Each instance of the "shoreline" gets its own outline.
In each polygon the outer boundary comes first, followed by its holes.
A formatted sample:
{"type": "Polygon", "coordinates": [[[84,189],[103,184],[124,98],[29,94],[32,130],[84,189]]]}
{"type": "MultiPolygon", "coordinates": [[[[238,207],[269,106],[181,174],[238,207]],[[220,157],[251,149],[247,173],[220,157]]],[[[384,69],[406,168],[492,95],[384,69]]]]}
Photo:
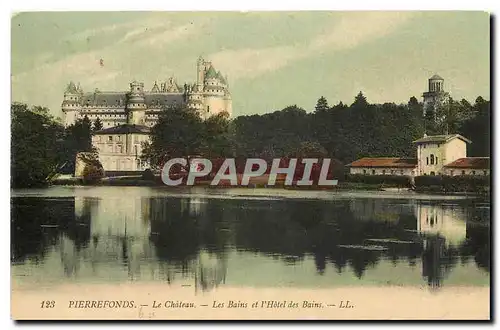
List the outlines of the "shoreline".
{"type": "MultiPolygon", "coordinates": [[[[295,191],[326,192],[362,192],[383,193],[387,192],[398,193],[406,193],[416,195],[451,196],[478,197],[489,198],[491,193],[483,193],[471,191],[438,191],[435,189],[419,189],[413,190],[405,187],[403,188],[392,185],[371,184],[348,182],[342,182],[335,186],[306,186],[300,187],[292,185],[287,187],[283,184],[277,184],[273,186],[268,186],[264,184],[251,184],[247,186],[237,186],[223,185],[211,186],[210,181],[200,182],[193,186],[182,185],[173,187],[169,187],[161,182],[137,179],[129,180],[106,180],[96,183],[83,183],[77,179],[72,180],[60,180],[41,188],[58,187],[140,187],[163,188],[171,190],[178,190],[193,187],[200,187],[212,190],[221,189],[254,189],[285,190],[295,191]]],[[[41,189],[40,188],[15,188],[13,189],[41,189]]]]}
{"type": "MultiPolygon", "coordinates": [[[[68,187],[72,186],[89,187],[156,187],[158,188],[163,187],[173,189],[171,190],[193,187],[202,187],[210,189],[281,189],[295,191],[317,191],[345,192],[366,191],[379,193],[380,192],[386,192],[409,193],[417,195],[425,194],[439,196],[460,196],[483,197],[490,197],[489,188],[486,193],[482,193],[474,191],[441,191],[432,187],[426,188],[411,189],[407,187],[402,187],[392,184],[385,185],[383,184],[374,184],[344,181],[335,186],[301,186],[291,185],[287,186],[278,180],[276,185],[272,186],[267,186],[267,184],[261,182],[250,184],[247,186],[232,186],[228,184],[221,184],[214,186],[210,185],[210,180],[199,181],[196,185],[192,186],[181,185],[173,187],[168,187],[158,179],[154,180],[146,180],[139,177],[108,177],[98,182],[90,183],[83,183],[80,178],[61,179],[57,179],[45,188],[56,186],[68,187]]],[[[18,188],[21,189],[31,189],[29,188],[18,188]]]]}

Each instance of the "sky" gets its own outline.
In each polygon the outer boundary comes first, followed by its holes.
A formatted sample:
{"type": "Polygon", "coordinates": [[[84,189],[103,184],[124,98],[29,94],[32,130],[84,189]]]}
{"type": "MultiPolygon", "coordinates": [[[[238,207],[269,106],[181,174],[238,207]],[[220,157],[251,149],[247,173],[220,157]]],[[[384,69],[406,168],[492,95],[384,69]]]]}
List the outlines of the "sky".
{"type": "Polygon", "coordinates": [[[173,75],[179,83],[196,81],[196,60],[201,55],[228,77],[233,103],[233,116],[268,113],[295,104],[309,111],[313,110],[318,98],[323,95],[331,105],[340,102],[351,104],[356,94],[361,90],[370,103],[396,102],[401,104],[414,95],[421,100],[421,95],[427,88],[427,79],[437,73],[445,79],[444,88],[456,99],[465,98],[472,102],[479,96],[490,99],[490,20],[489,13],[460,11],[450,12],[349,12],[306,11],[298,12],[27,12],[12,16],[11,56],[12,101],[49,107],[54,115],[61,116],[61,105],[64,90],[69,81],[79,82],[84,91],[126,91],[132,79],[144,82],[146,90],[151,89],[155,81],[165,81],[173,75]]]}

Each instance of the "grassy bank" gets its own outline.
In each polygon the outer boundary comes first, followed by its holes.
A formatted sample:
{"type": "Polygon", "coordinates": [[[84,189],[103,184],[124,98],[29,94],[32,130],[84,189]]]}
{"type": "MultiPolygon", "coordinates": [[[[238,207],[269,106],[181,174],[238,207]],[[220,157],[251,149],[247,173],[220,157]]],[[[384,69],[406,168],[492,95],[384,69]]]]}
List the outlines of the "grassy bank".
{"type": "MultiPolygon", "coordinates": [[[[94,181],[85,181],[80,178],[65,178],[55,179],[51,185],[74,186],[78,186],[82,185],[87,186],[165,186],[160,177],[156,177],[152,180],[148,180],[144,179],[140,176],[129,176],[125,177],[109,177],[94,181]]],[[[266,181],[256,182],[252,182],[246,187],[241,188],[282,188],[296,190],[367,190],[380,191],[385,188],[392,187],[396,188],[396,185],[393,186],[384,184],[372,184],[356,182],[339,182],[337,186],[320,186],[316,185],[308,186],[287,186],[284,184],[284,180],[277,180],[275,186],[268,186],[266,181]]],[[[200,186],[210,187],[210,180],[205,180],[201,181],[197,181],[195,185],[200,186]]],[[[216,187],[232,187],[228,184],[222,184],[215,186],[216,187]]],[[[234,189],[240,186],[233,186],[234,189]]]]}

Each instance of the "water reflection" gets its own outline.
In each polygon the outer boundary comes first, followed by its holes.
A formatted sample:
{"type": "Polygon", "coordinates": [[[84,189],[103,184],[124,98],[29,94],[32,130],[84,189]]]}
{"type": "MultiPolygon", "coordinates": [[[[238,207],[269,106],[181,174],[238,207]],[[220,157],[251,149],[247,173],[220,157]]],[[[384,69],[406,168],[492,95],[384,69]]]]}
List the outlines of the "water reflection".
{"type": "MultiPolygon", "coordinates": [[[[247,285],[274,283],[272,279],[294,285],[306,282],[317,283],[326,277],[335,278],[329,284],[363,281],[367,276],[379,276],[378,283],[393,284],[410,277],[412,269],[420,269],[420,282],[435,288],[440,287],[455,268],[474,266],[483,271],[472,276],[490,276],[489,206],[472,200],[457,202],[402,200],[360,199],[329,201],[297,200],[230,200],[195,197],[189,198],[132,196],[116,196],[60,198],[18,197],[12,199],[12,263],[24,281],[72,280],[97,281],[152,280],[172,283],[178,279],[193,280],[196,289],[209,290],[230,281],[247,285]],[[312,263],[312,273],[302,269],[312,263]],[[380,275],[389,265],[393,268],[380,275]]],[[[410,285],[420,283],[408,279],[410,285]]]]}

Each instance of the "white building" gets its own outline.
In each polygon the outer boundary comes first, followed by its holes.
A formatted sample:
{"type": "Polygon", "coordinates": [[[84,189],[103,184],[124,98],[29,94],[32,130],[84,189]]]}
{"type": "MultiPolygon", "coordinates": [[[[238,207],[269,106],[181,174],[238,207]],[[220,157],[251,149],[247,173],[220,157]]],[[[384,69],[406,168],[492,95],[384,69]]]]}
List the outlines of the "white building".
{"type": "Polygon", "coordinates": [[[69,126],[77,120],[87,116],[93,123],[98,117],[106,129],[111,127],[128,123],[152,127],[156,122],[159,114],[165,107],[184,106],[196,109],[202,118],[206,118],[212,115],[224,112],[232,113],[232,101],[227,80],[220,71],[216,71],[213,65],[200,57],[197,62],[197,79],[195,83],[179,85],[173,77],[164,82],[160,82],[160,87],[155,81],[150,91],[144,91],[144,83],[135,81],[131,83],[129,91],[116,91],[106,92],[96,89],[92,92],[85,93],[80,86],[70,82],[65,91],[62,106],[65,126],[69,126]]]}
{"type": "Polygon", "coordinates": [[[433,175],[490,175],[490,163],[488,157],[467,157],[466,147],[471,141],[464,137],[458,134],[450,134],[446,135],[425,136],[422,138],[414,141],[417,150],[417,158],[378,157],[374,158],[365,157],[348,164],[350,174],[377,175],[399,175],[410,176],[433,175]]]}
{"type": "Polygon", "coordinates": [[[411,158],[370,158],[366,157],[355,161],[347,165],[350,170],[350,174],[379,175],[392,175],[415,176],[417,169],[417,159],[411,158]]]}
{"type": "Polygon", "coordinates": [[[442,170],[443,174],[451,176],[462,175],[490,175],[490,157],[467,157],[465,158],[460,158],[455,161],[444,166],[442,170]]]}
{"type": "Polygon", "coordinates": [[[450,135],[446,135],[424,136],[424,137],[413,142],[417,145],[418,175],[429,175],[444,174],[443,169],[444,165],[451,163],[458,159],[466,157],[466,153],[467,144],[472,142],[459,134],[452,134],[450,135]]]}
{"type": "Polygon", "coordinates": [[[110,127],[93,133],[92,140],[92,146],[98,150],[98,157],[103,167],[105,172],[122,171],[142,171],[150,167],[147,163],[140,159],[142,153],[143,143],[149,141],[150,128],[146,126],[131,124],[126,124],[118,126],[110,127]]]}

